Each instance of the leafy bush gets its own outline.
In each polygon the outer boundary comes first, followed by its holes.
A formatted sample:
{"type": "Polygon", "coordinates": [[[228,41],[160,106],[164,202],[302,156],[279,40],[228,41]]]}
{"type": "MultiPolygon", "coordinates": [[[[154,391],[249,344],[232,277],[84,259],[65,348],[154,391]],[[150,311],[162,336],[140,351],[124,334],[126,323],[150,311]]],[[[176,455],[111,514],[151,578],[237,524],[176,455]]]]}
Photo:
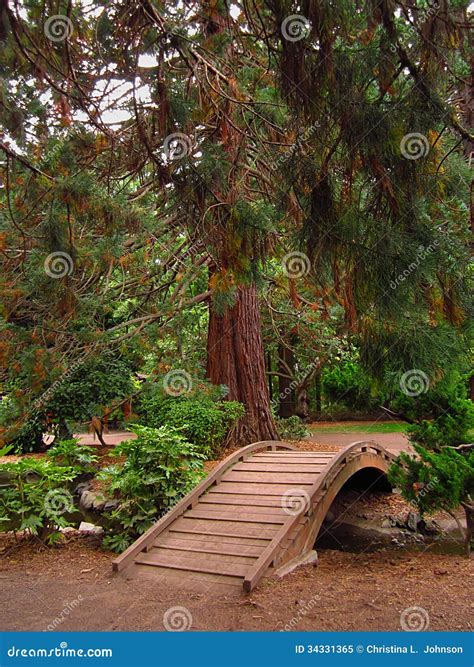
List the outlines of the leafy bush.
{"type": "Polygon", "coordinates": [[[408,437],[414,442],[430,448],[436,448],[446,445],[455,445],[468,442],[470,429],[474,427],[474,405],[467,397],[467,382],[458,374],[453,377],[447,378],[425,393],[415,397],[411,397],[401,393],[397,397],[393,404],[395,411],[414,422],[408,432],[408,437]]]}
{"type": "Polygon", "coordinates": [[[111,521],[103,544],[115,551],[122,551],[153,524],[160,516],[193,488],[203,475],[203,454],[180,433],[178,429],[168,426],[153,428],[135,424],[130,429],[137,434],[137,439],[124,441],[114,449],[113,455],[126,457],[125,464],[110,466],[102,471],[99,478],[106,482],[109,494],[113,494],[120,499],[120,506],[108,514],[111,521]]]}
{"type": "Polygon", "coordinates": [[[45,430],[45,420],[44,416],[37,412],[30,413],[27,419],[23,420],[20,409],[15,400],[10,396],[4,396],[0,402],[0,428],[2,433],[1,438],[2,442],[11,445],[14,452],[21,453],[40,451],[43,446],[43,433],[45,430]]]}
{"type": "Polygon", "coordinates": [[[0,402],[0,424],[3,428],[4,434],[3,440],[8,444],[13,444],[18,454],[42,449],[42,434],[52,427],[60,436],[67,437],[69,430],[67,422],[78,422],[90,420],[92,416],[102,416],[105,407],[113,404],[130,395],[136,390],[137,384],[132,375],[130,365],[127,361],[105,353],[102,357],[88,359],[69,374],[58,375],[49,387],[45,387],[44,400],[40,408],[30,411],[26,422],[22,414],[23,409],[15,397],[15,391],[22,392],[21,375],[7,389],[11,392],[0,402]]]}
{"type": "Polygon", "coordinates": [[[60,538],[59,528],[71,525],[65,515],[75,510],[72,494],[69,490],[70,485],[79,472],[76,468],[56,465],[49,461],[28,458],[15,462],[0,465],[0,531],[25,531],[31,535],[36,535],[51,544],[60,538]]]}
{"type": "Polygon", "coordinates": [[[466,546],[469,552],[472,539],[472,531],[474,511],[473,499],[474,495],[474,450],[468,449],[463,453],[450,447],[445,447],[439,452],[429,451],[415,444],[416,456],[405,453],[400,454],[390,468],[388,474],[388,479],[392,484],[400,489],[405,499],[416,505],[421,514],[431,514],[439,510],[444,510],[451,513],[461,505],[465,510],[467,523],[466,546]]]}
{"type": "Polygon", "coordinates": [[[57,390],[48,399],[46,408],[48,412],[54,415],[57,420],[86,421],[95,415],[101,415],[105,406],[110,405],[133,393],[136,388],[136,384],[132,377],[130,365],[124,360],[110,354],[106,354],[99,358],[91,358],[78,367],[71,375],[60,378],[57,390]]]}
{"type": "Polygon", "coordinates": [[[276,417],[275,421],[279,437],[283,440],[299,440],[309,435],[310,433],[305,425],[298,416],[294,415],[287,418],[282,418],[276,417]]]}
{"type": "Polygon", "coordinates": [[[85,472],[93,469],[93,464],[97,462],[98,458],[93,447],[81,445],[77,439],[73,438],[66,440],[62,440],[49,449],[47,454],[56,464],[64,466],[73,466],[85,472]]]}
{"type": "Polygon", "coordinates": [[[226,437],[230,430],[245,412],[244,406],[237,401],[215,401],[210,395],[203,393],[187,396],[171,397],[155,389],[142,397],[140,410],[142,423],[150,427],[158,427],[167,425],[180,429],[187,439],[191,442],[208,458],[218,456],[225,444],[226,437]]]}
{"type": "Polygon", "coordinates": [[[334,403],[340,406],[344,406],[350,410],[367,412],[375,408],[383,402],[383,398],[375,388],[374,382],[357,361],[347,360],[342,363],[331,368],[324,368],[322,375],[322,388],[323,394],[327,403],[334,403]]]}

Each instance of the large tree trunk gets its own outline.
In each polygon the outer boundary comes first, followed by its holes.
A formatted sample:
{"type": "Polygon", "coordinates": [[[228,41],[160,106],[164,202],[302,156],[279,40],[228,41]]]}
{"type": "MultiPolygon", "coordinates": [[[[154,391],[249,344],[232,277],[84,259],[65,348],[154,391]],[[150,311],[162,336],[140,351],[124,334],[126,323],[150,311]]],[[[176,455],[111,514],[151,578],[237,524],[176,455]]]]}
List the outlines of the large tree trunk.
{"type": "Polygon", "coordinates": [[[239,422],[232,436],[232,444],[243,446],[251,442],[278,438],[271,410],[268,389],[266,379],[259,307],[255,285],[248,287],[239,287],[235,305],[222,314],[216,314],[211,305],[209,321],[208,342],[207,376],[214,385],[225,384],[229,389],[228,399],[240,401],[246,407],[246,414],[239,422]]]}

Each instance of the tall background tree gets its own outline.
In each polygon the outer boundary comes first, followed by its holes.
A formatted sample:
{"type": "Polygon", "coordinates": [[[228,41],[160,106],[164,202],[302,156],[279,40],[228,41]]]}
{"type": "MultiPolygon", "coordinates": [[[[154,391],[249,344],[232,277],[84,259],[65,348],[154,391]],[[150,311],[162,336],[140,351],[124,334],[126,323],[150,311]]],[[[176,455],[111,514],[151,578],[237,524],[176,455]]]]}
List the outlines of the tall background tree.
{"type": "Polygon", "coordinates": [[[468,177],[462,148],[472,142],[466,105],[453,91],[467,91],[469,70],[467,3],[394,3],[384,0],[354,6],[343,1],[226,3],[218,2],[161,3],[148,0],[137,2],[32,2],[25,4],[3,0],[0,5],[2,150],[1,229],[4,282],[2,361],[6,383],[24,413],[72,365],[107,350],[130,359],[137,369],[154,353],[153,373],[157,379],[175,365],[186,366],[192,342],[179,337],[179,327],[192,316],[207,328],[206,361],[202,331],[184,328],[196,342],[192,371],[228,388],[228,398],[243,401],[247,411],[234,435],[238,443],[276,437],[267,384],[260,316],[275,306],[265,286],[279,284],[270,294],[286,301],[279,323],[281,350],[304,345],[309,331],[322,338],[313,345],[320,364],[325,357],[326,335],[353,338],[366,365],[376,374],[424,367],[434,382],[447,362],[460,356],[467,324],[468,177]],[[172,356],[162,342],[167,335],[173,339],[172,356]],[[295,252],[304,268],[294,269],[295,252]],[[323,334],[328,318],[333,329],[323,334]]]}

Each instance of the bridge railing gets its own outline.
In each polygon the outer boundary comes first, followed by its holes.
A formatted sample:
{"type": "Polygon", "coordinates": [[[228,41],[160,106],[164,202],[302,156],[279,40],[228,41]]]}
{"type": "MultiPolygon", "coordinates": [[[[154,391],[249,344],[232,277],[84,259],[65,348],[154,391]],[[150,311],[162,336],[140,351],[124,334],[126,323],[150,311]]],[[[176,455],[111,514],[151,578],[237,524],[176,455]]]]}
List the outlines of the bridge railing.
{"type": "Polygon", "coordinates": [[[304,516],[313,511],[313,502],[319,491],[325,491],[349,459],[362,453],[373,453],[378,456],[382,456],[386,461],[395,458],[384,447],[373,441],[357,441],[346,447],[327,463],[312,486],[307,492],[310,499],[309,507],[302,508],[302,512],[295,515],[290,515],[288,519],[281,527],[248,572],[244,580],[244,590],[251,591],[261,578],[274,559],[276,551],[290,531],[294,529],[304,516]]]}

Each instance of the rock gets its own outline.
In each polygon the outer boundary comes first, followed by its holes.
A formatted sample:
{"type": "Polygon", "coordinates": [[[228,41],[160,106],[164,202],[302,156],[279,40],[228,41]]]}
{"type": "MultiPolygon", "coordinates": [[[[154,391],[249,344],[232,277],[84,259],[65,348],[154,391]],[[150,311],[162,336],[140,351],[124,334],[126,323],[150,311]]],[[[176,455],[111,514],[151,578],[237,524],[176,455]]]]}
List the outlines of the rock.
{"type": "Polygon", "coordinates": [[[381,527],[384,528],[391,528],[393,524],[392,525],[392,521],[388,518],[385,518],[382,522],[381,527]]]}
{"type": "Polygon", "coordinates": [[[106,512],[111,511],[115,509],[119,506],[120,502],[119,500],[110,500],[105,503],[103,507],[103,511],[106,512]]]}
{"type": "Polygon", "coordinates": [[[95,494],[90,491],[86,490],[85,490],[80,497],[79,505],[83,507],[83,508],[87,510],[92,508],[96,498],[95,494]]]}
{"type": "Polygon", "coordinates": [[[414,532],[417,532],[419,524],[423,521],[421,517],[418,513],[414,511],[410,511],[407,518],[406,523],[406,527],[407,525],[408,529],[414,532]]]}
{"type": "Polygon", "coordinates": [[[433,571],[435,575],[440,576],[446,575],[448,574],[448,570],[442,569],[436,569],[436,567],[433,571]]]}
{"type": "Polygon", "coordinates": [[[95,495],[94,500],[92,504],[92,509],[96,511],[102,511],[107,501],[105,497],[99,494],[100,495],[95,495]]]}
{"type": "Polygon", "coordinates": [[[81,523],[78,530],[83,533],[100,535],[104,532],[102,527],[86,522],[81,522],[81,523]]]}

